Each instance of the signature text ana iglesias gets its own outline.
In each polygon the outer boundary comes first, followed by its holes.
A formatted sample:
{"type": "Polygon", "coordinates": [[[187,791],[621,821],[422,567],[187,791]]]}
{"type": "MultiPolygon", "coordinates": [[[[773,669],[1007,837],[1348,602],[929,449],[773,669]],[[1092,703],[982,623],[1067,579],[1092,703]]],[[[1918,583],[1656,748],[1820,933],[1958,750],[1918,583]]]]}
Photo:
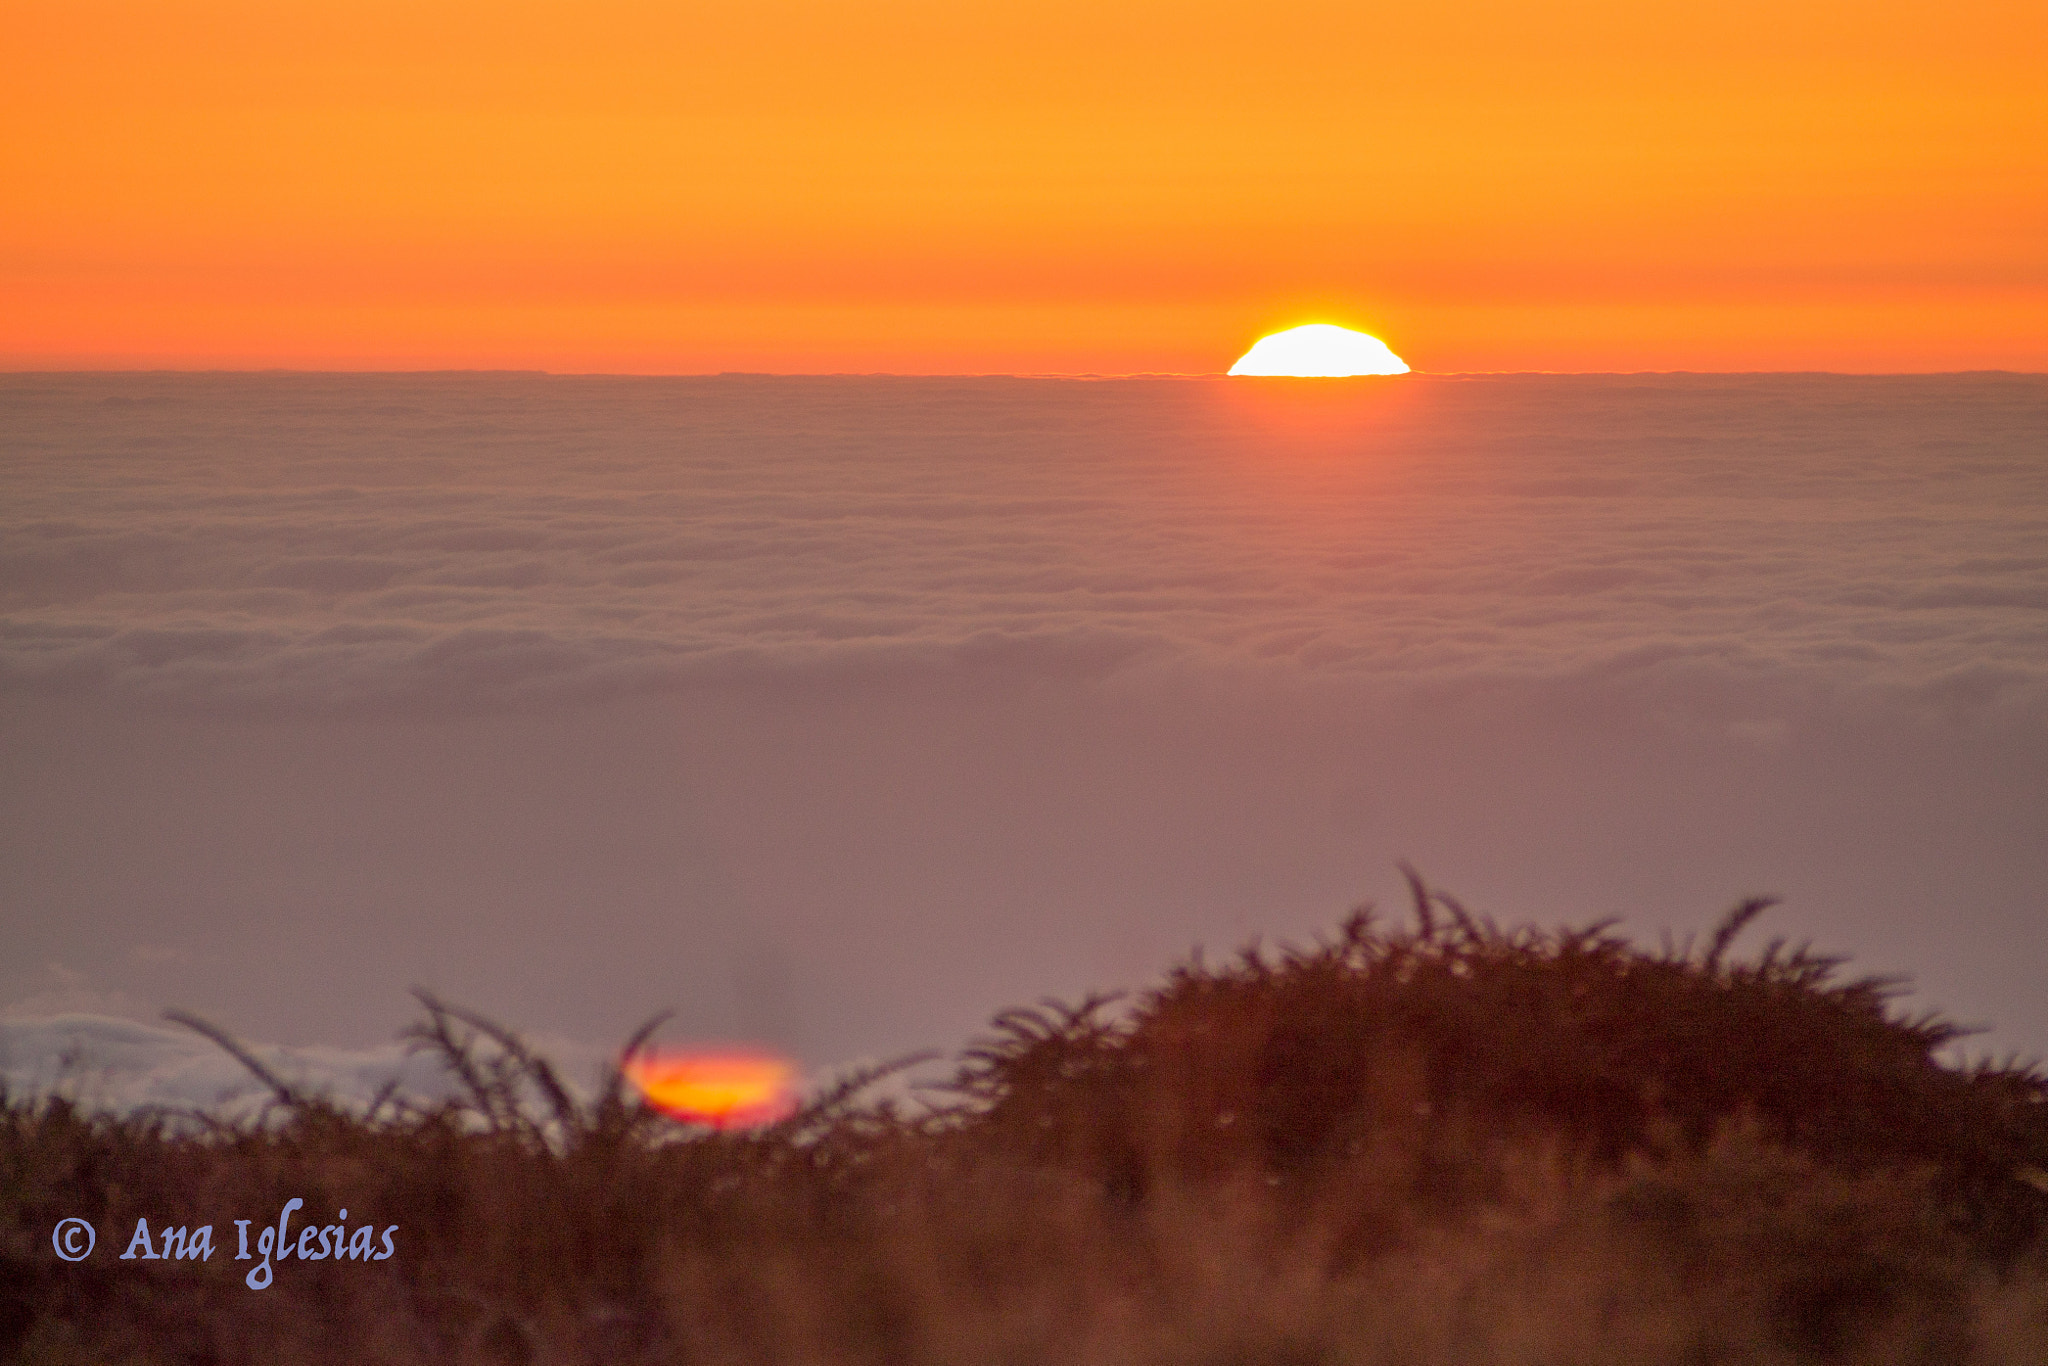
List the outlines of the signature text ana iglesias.
{"type": "MultiPolygon", "coordinates": [[[[307,1223],[293,1230],[291,1217],[305,1205],[301,1198],[293,1198],[284,1205],[273,1225],[267,1223],[256,1232],[254,1257],[261,1260],[248,1271],[244,1281],[251,1289],[266,1289],[273,1281],[273,1259],[280,1263],[296,1256],[303,1261],[337,1260],[380,1261],[394,1257],[396,1224],[384,1227],[380,1238],[373,1224],[348,1227],[348,1211],[343,1207],[332,1224],[307,1223]]],[[[209,1260],[213,1252],[212,1226],[165,1228],[159,1238],[152,1235],[146,1218],[139,1218],[122,1260],[209,1260]]],[[[236,1219],[236,1260],[251,1260],[251,1219],[236,1219]]]]}

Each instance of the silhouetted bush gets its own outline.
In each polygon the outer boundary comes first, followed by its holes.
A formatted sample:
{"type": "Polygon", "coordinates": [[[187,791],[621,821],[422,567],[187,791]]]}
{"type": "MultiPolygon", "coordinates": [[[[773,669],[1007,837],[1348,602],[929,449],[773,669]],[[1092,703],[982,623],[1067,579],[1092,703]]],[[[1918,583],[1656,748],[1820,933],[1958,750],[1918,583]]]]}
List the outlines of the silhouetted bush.
{"type": "Polygon", "coordinates": [[[1847,1170],[1904,1165],[1935,1170],[1956,1217],[2002,1256],[2040,1236],[2048,1200],[2014,1173],[2048,1170],[2048,1085],[2033,1066],[1945,1066],[1938,1052],[1968,1032],[1936,1015],[1901,1016],[1891,1008],[1900,984],[1884,978],[1837,979],[1842,960],[1773,942],[1752,962],[1728,961],[1731,940],[1771,903],[1750,900],[1731,913],[1704,949],[1638,950],[1602,924],[1583,929],[1501,929],[1414,880],[1416,928],[1389,930],[1362,909],[1327,944],[1269,955],[1251,949],[1224,966],[1182,965],[1118,1021],[1105,1016],[1103,1001],[999,1015],[994,1037],[969,1051],[959,1086],[985,1113],[983,1124],[1032,1157],[1091,1166],[1114,1191],[1165,1171],[1192,1178],[1253,1166],[1286,1177],[1388,1144],[1441,1154],[1447,1130],[1495,1136],[1561,1135],[1609,1162],[1675,1135],[1696,1149],[1732,1121],[1754,1125],[1772,1143],[1847,1170]]]}
{"type": "Polygon", "coordinates": [[[852,1077],[787,1122],[745,1135],[689,1130],[643,1108],[619,1079],[582,1101],[510,1031],[428,996],[411,1040],[441,1057],[463,1086],[457,1100],[423,1107],[388,1094],[362,1114],[302,1093],[208,1024],[271,1088],[271,1110],[239,1125],[194,1115],[89,1116],[61,1101],[0,1097],[0,1359],[24,1363],[887,1363],[1346,1363],[1702,1366],[1711,1362],[2036,1363],[2048,1359],[2048,1102],[2038,1070],[1943,1063],[1954,1025],[1896,1012],[1894,983],[1837,978],[1838,962],[1776,944],[1741,962],[1728,949],[1762,903],[1741,906],[1702,949],[1637,950],[1608,928],[1504,931],[1415,882],[1416,925],[1392,929],[1359,912],[1326,944],[1181,966],[1136,1000],[1006,1012],[961,1059],[948,1100],[922,1109],[860,1099],[878,1072],[852,1077]],[[267,1219],[294,1196],[315,1216],[400,1226],[399,1254],[384,1262],[283,1263],[268,1290],[247,1289],[228,1218],[267,1219]],[[209,1261],[58,1261],[49,1231],[73,1215],[122,1244],[138,1218],[216,1225],[223,1251],[209,1261]]]}

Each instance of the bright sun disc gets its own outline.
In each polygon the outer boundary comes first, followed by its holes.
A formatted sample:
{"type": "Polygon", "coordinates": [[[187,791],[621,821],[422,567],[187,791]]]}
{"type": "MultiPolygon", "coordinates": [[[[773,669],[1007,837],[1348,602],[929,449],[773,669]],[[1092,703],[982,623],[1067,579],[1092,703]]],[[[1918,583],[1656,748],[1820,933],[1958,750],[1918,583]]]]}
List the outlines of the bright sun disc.
{"type": "Polygon", "coordinates": [[[796,1109],[796,1068],[786,1060],[768,1055],[736,1052],[713,1053],[642,1053],[624,1062],[623,1074],[653,1106],[682,1121],[724,1130],[752,1127],[785,1118],[796,1109]]]}
{"type": "Polygon", "coordinates": [[[1227,372],[1233,376],[1343,377],[1408,373],[1410,367],[1374,336],[1330,324],[1307,324],[1264,337],[1254,344],[1227,372]]]}

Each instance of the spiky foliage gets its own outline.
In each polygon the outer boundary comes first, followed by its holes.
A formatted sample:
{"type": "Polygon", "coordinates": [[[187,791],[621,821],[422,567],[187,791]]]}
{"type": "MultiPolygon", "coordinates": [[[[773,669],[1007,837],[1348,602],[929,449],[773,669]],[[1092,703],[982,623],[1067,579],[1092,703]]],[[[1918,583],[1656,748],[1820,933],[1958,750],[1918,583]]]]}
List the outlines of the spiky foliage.
{"type": "Polygon", "coordinates": [[[1560,1135],[1607,1162],[1676,1138],[1696,1149],[1733,1121],[1752,1124],[1771,1141],[1846,1170],[1905,1165],[1937,1171],[1958,1219],[2008,1253],[2040,1232],[2048,1205],[2014,1174],[2048,1169],[2048,1081],[2032,1066],[1947,1066],[1940,1051],[1969,1032],[1935,1014],[1900,1015],[1896,980],[1839,975],[1843,960],[1774,940],[1749,962],[1727,959],[1732,938],[1771,903],[1755,899],[1733,909],[1701,953],[1686,945],[1648,953],[1601,923],[1582,928],[1501,927],[1415,879],[1415,926],[1391,928],[1361,908],[1330,939],[1307,948],[1244,952],[1221,966],[1185,963],[1116,1020],[1105,1015],[1106,1000],[999,1015],[992,1036],[968,1052],[959,1085],[986,1127],[1039,1158],[1083,1163],[1125,1195],[1142,1173],[1199,1177],[1252,1167],[1283,1178],[1390,1143],[1438,1166],[1417,1179],[1447,1197],[1458,1173],[1442,1161],[1444,1135],[1560,1135]]]}
{"type": "Polygon", "coordinates": [[[1762,903],[1739,906],[1703,948],[1635,949],[1609,927],[1504,930],[1416,880],[1412,928],[1356,914],[1324,943],[1179,967],[1142,996],[1005,1012],[959,1062],[949,1102],[918,1113],[860,1097],[885,1069],[850,1076],[791,1120],[747,1135],[682,1129],[639,1105],[617,1071],[584,1100],[510,1030],[425,994],[411,1041],[442,1059],[461,1090],[430,1107],[387,1094],[365,1114],[305,1094],[215,1027],[194,1021],[266,1079],[272,1109],[242,1124],[84,1115],[61,1103],[0,1099],[0,1360],[28,1363],[727,1363],[922,1366],[1061,1360],[1086,1366],[1257,1363],[1561,1366],[1932,1362],[2008,1366],[2048,1359],[2048,1258],[2040,1243],[2048,1165],[2048,1088],[2033,1068],[1944,1065],[1954,1025],[1895,1011],[1896,983],[1839,976],[1839,961],[1775,943],[1747,961],[1729,952],[1762,903]],[[353,1222],[400,1225],[400,1255],[384,1263],[289,1263],[263,1292],[242,1285],[249,1262],[59,1264],[47,1244],[55,1220],[76,1214],[123,1238],[136,1221],[266,1219],[293,1196],[317,1219],[346,1204],[353,1222]]]}

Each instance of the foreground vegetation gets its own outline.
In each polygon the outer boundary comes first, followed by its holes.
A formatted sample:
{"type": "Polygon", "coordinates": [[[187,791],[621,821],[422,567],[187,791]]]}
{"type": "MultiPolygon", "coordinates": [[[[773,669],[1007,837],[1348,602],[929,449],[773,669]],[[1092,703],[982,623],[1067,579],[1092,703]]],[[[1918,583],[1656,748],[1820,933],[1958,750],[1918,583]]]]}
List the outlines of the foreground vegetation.
{"type": "Polygon", "coordinates": [[[961,1060],[944,1103],[916,1110],[864,1099],[859,1077],[778,1127],[745,1135],[689,1131],[638,1106],[621,1087],[583,1103],[505,1030],[433,1000],[412,1035],[462,1076],[465,1099],[427,1110],[390,1100],[355,1114],[273,1079],[277,1106],[261,1124],[85,1116],[60,1102],[8,1099],[0,1110],[0,1358],[25,1363],[747,1363],[1512,1366],[1708,1366],[1712,1363],[2038,1363],[2048,1360],[2048,1080],[2031,1066],[1946,1066],[1938,1054],[1960,1031],[1937,1017],[1901,1015],[1890,983],[1840,978],[1837,962],[1778,944],[1740,961],[1728,949],[1762,902],[1739,907],[1704,946],[1643,952],[1606,929],[1504,931],[1416,884],[1415,925],[1392,929],[1361,912],[1316,948],[1183,966],[1135,1001],[1007,1012],[961,1060]],[[50,1230],[74,1214],[124,1241],[137,1220],[264,1220],[295,1196],[315,1221],[349,1206],[351,1223],[401,1227],[390,1259],[282,1263],[267,1290],[250,1291],[228,1227],[210,1261],[57,1260],[50,1230]]]}

